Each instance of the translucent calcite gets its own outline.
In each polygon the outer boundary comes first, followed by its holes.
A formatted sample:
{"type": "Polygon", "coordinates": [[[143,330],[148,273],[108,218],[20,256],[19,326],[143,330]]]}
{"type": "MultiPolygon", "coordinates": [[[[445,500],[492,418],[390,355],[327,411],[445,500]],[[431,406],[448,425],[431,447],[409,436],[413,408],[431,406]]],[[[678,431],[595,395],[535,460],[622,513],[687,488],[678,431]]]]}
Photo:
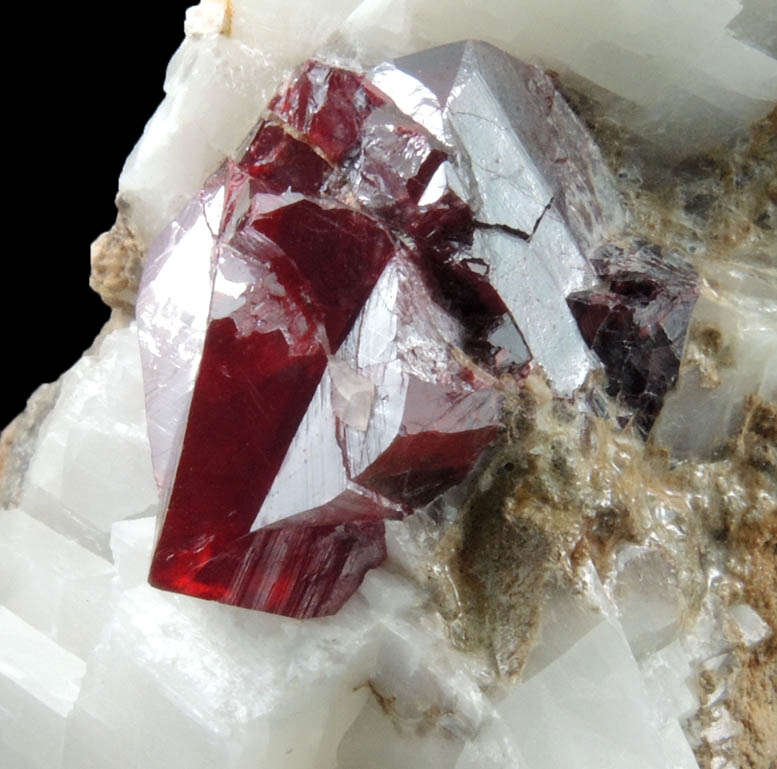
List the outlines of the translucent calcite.
{"type": "MultiPolygon", "coordinates": [[[[404,517],[464,480],[502,429],[504,388],[517,387],[530,366],[542,368],[558,396],[571,396],[600,365],[587,347],[602,352],[578,327],[570,298],[600,286],[588,256],[623,225],[623,215],[597,150],[546,75],[483,43],[460,43],[380,65],[366,74],[318,61],[307,62],[275,97],[236,161],[227,160],[151,250],[138,306],[155,471],[167,505],[149,576],[154,586],[297,618],[335,613],[385,555],[384,520],[404,517]]],[[[681,347],[687,318],[672,339],[681,347]]]]}

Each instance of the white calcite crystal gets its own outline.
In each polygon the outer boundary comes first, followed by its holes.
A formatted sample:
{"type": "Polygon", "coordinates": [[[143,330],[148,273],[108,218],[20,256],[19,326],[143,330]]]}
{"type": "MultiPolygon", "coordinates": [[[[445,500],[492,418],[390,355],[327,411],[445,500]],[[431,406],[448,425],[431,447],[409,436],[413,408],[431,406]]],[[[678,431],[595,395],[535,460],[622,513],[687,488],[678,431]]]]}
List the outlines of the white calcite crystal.
{"type": "Polygon", "coordinates": [[[46,635],[25,622],[4,606],[0,606],[0,745],[4,765],[18,769],[56,767],[63,765],[63,752],[68,718],[78,697],[86,666],[83,660],[64,649],[46,635]]]}
{"type": "Polygon", "coordinates": [[[767,112],[777,97],[777,60],[731,35],[726,27],[742,10],[738,0],[724,0],[713,5],[700,0],[668,5],[657,0],[623,2],[615,8],[604,0],[585,3],[493,0],[487,7],[465,0],[447,3],[443,14],[436,4],[417,0],[338,0],[328,3],[325,14],[311,0],[295,0],[283,4],[262,0],[209,0],[189,14],[189,34],[169,65],[165,85],[166,97],[125,165],[120,182],[121,195],[133,208],[133,219],[147,244],[174,217],[226,155],[242,141],[282,78],[303,60],[319,51],[335,34],[366,63],[461,39],[483,39],[522,59],[536,58],[575,72],[621,99],[621,116],[647,136],[660,139],[661,147],[682,152],[696,151],[767,112]]]}
{"type": "MultiPolygon", "coordinates": [[[[15,507],[0,510],[0,767],[11,769],[574,769],[736,769],[733,743],[744,731],[727,674],[771,641],[769,618],[727,569],[712,512],[753,525],[777,510],[773,487],[753,488],[752,467],[770,473],[768,428],[757,424],[735,451],[735,437],[756,404],[777,400],[777,304],[774,264],[748,252],[700,263],[701,289],[677,386],[668,396],[647,450],[639,438],[622,432],[598,388],[602,371],[578,332],[564,297],[597,285],[586,251],[630,221],[598,152],[591,154],[590,181],[607,216],[600,223],[577,208],[573,192],[562,202],[521,149],[485,142],[469,110],[470,99],[490,103],[492,126],[512,120],[489,94],[497,79],[458,80],[459,71],[441,71],[438,87],[420,90],[410,76],[423,48],[474,37],[588,80],[619,122],[667,156],[687,155],[764,115],[777,99],[776,47],[759,22],[772,12],[766,2],[542,2],[432,3],[415,0],[333,0],[325,10],[306,0],[204,0],[186,14],[186,38],[167,71],[166,96],[126,164],[119,185],[132,225],[149,249],[137,323],[111,332],[63,377],[56,405],[40,427],[15,507]],[[208,321],[238,311],[253,278],[211,252],[225,199],[223,160],[234,156],[276,87],[304,58],[318,53],[370,67],[391,57],[407,57],[369,70],[372,80],[441,142],[453,131],[485,170],[474,183],[447,162],[425,196],[450,188],[479,202],[482,221],[470,251],[497,275],[531,275],[545,304],[528,307],[519,291],[502,297],[526,338],[508,341],[509,328],[494,331],[526,356],[541,349],[542,371],[529,375],[508,428],[517,447],[533,428],[543,435],[526,453],[485,457],[483,474],[404,521],[386,522],[388,556],[335,616],[299,621],[155,590],[147,583],[162,489],[169,487],[208,321]],[[492,516],[471,516],[473,500],[495,500],[520,461],[528,481],[492,516]],[[143,394],[140,342],[147,367],[170,385],[143,394]],[[169,326],[165,341],[146,333],[148,307],[169,326]],[[202,281],[188,281],[191,264],[175,248],[185,240],[202,281]],[[473,562],[451,556],[463,542],[472,547],[473,562]],[[712,356],[702,342],[720,336],[725,341],[712,356]],[[519,211],[506,204],[516,194],[524,201],[519,211]],[[510,169],[498,167],[502,151],[510,155],[510,169]],[[732,455],[750,463],[739,475],[732,455]],[[575,396],[583,382],[593,383],[584,397],[575,396]]],[[[372,407],[400,435],[410,386],[459,344],[458,321],[440,310],[427,344],[420,352],[391,325],[355,328],[330,361],[305,418],[315,422],[333,414],[324,441],[303,429],[278,477],[287,480],[286,497],[270,494],[255,529],[349,492],[334,415],[364,468],[383,450],[370,433],[372,407]]],[[[377,290],[364,315],[400,301],[401,281],[377,290]]],[[[577,119],[576,145],[594,146],[577,119]]],[[[469,43],[463,67],[483,49],[469,43]]],[[[408,308],[421,324],[424,308],[408,308]]]]}
{"type": "Polygon", "coordinates": [[[107,603],[110,596],[114,569],[110,562],[59,534],[21,510],[9,510],[2,513],[3,538],[0,542],[0,602],[15,614],[66,649],[80,657],[86,657],[95,645],[106,617],[107,603]]]}

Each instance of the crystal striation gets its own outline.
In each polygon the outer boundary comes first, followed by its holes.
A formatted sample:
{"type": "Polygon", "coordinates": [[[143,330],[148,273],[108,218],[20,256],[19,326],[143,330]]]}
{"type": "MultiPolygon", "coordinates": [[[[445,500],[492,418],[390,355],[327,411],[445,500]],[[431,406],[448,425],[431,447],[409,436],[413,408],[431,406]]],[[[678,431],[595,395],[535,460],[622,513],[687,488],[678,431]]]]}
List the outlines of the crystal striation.
{"type": "MultiPolygon", "coordinates": [[[[236,160],[227,160],[152,248],[137,304],[155,473],[167,506],[149,577],[156,587],[299,618],[335,613],[385,555],[384,520],[405,517],[464,480],[503,429],[502,399],[534,367],[544,372],[557,395],[570,398],[600,365],[589,346],[610,366],[598,343],[578,330],[575,297],[587,296],[608,273],[598,249],[624,227],[622,210],[598,150],[545,73],[483,43],[464,42],[409,56],[362,73],[321,61],[309,60],[274,98],[236,160]]],[[[636,394],[621,382],[626,400],[661,396],[676,376],[657,343],[644,360],[653,378],[636,394]]],[[[650,306],[680,352],[687,322],[670,299],[671,312],[650,306]]],[[[633,349],[641,331],[633,322],[618,331],[621,345],[633,349]]],[[[673,277],[660,265],[622,269],[651,269],[668,285],[673,277]]]]}

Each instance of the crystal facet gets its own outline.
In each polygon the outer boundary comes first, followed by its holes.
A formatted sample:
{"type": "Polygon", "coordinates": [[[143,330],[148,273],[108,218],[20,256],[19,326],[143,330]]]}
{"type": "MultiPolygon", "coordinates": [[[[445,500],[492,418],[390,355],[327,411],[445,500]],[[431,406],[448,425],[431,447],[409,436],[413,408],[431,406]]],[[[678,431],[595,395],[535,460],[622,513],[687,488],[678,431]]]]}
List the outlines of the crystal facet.
{"type": "MultiPolygon", "coordinates": [[[[644,405],[671,384],[693,301],[692,280],[635,254],[625,260],[636,267],[607,267],[602,245],[623,226],[622,212],[596,147],[545,74],[485,44],[465,42],[381,64],[365,74],[310,60],[273,99],[237,162],[228,160],[153,248],[137,311],[145,364],[156,475],[168,503],[151,568],[150,582],[158,587],[295,617],[321,616],[338,610],[385,554],[384,520],[405,517],[464,480],[501,431],[504,390],[519,386],[531,365],[543,370],[557,395],[570,398],[599,365],[590,346],[611,372],[611,360],[580,318],[580,303],[606,278],[617,295],[619,269],[653,272],[669,299],[668,307],[649,305],[676,356],[666,362],[658,340],[647,354],[648,382],[637,394],[620,381],[625,401],[653,419],[661,402],[644,405]],[[174,299],[173,281],[191,286],[174,299]]],[[[642,337],[634,322],[620,330],[619,343],[632,350],[642,337]]]]}
{"type": "Polygon", "coordinates": [[[606,287],[572,294],[567,299],[585,340],[603,362],[608,376],[608,393],[619,397],[635,411],[637,428],[646,436],[662,407],[664,395],[674,384],[678,376],[686,333],[699,290],[697,277],[689,266],[654,247],[639,244],[628,251],[616,246],[604,247],[592,260],[596,270],[606,287]]]}

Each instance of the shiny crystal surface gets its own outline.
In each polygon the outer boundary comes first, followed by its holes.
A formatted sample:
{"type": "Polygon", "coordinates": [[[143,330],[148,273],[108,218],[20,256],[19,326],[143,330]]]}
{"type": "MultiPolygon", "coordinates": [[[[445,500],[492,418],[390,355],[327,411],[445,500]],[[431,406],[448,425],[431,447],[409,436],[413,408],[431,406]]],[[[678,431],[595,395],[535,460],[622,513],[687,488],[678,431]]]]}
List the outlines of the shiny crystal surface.
{"type": "Polygon", "coordinates": [[[572,293],[567,300],[587,343],[603,362],[607,373],[609,394],[619,398],[635,411],[635,424],[643,435],[647,435],[660,411],[665,395],[677,379],[688,325],[699,291],[697,276],[689,266],[671,255],[664,255],[658,247],[635,243],[630,249],[612,245],[601,249],[592,260],[604,288],[572,293]]]}
{"type": "MultiPolygon", "coordinates": [[[[600,363],[589,347],[610,367],[611,362],[580,323],[578,297],[588,296],[609,274],[598,248],[623,225],[620,208],[597,149],[545,74],[483,43],[466,42],[418,54],[361,73],[320,61],[308,61],[277,94],[236,161],[227,160],[152,249],[137,307],[156,477],[167,504],[149,576],[156,587],[299,618],[335,613],[358,587],[366,572],[385,559],[384,520],[403,518],[465,479],[504,427],[503,398],[533,367],[544,372],[556,395],[571,398],[600,363]]],[[[681,345],[688,319],[672,326],[672,343],[681,345]]],[[[632,344],[633,324],[623,330],[621,344],[632,344]]],[[[659,350],[648,365],[662,366],[659,350]]]]}

